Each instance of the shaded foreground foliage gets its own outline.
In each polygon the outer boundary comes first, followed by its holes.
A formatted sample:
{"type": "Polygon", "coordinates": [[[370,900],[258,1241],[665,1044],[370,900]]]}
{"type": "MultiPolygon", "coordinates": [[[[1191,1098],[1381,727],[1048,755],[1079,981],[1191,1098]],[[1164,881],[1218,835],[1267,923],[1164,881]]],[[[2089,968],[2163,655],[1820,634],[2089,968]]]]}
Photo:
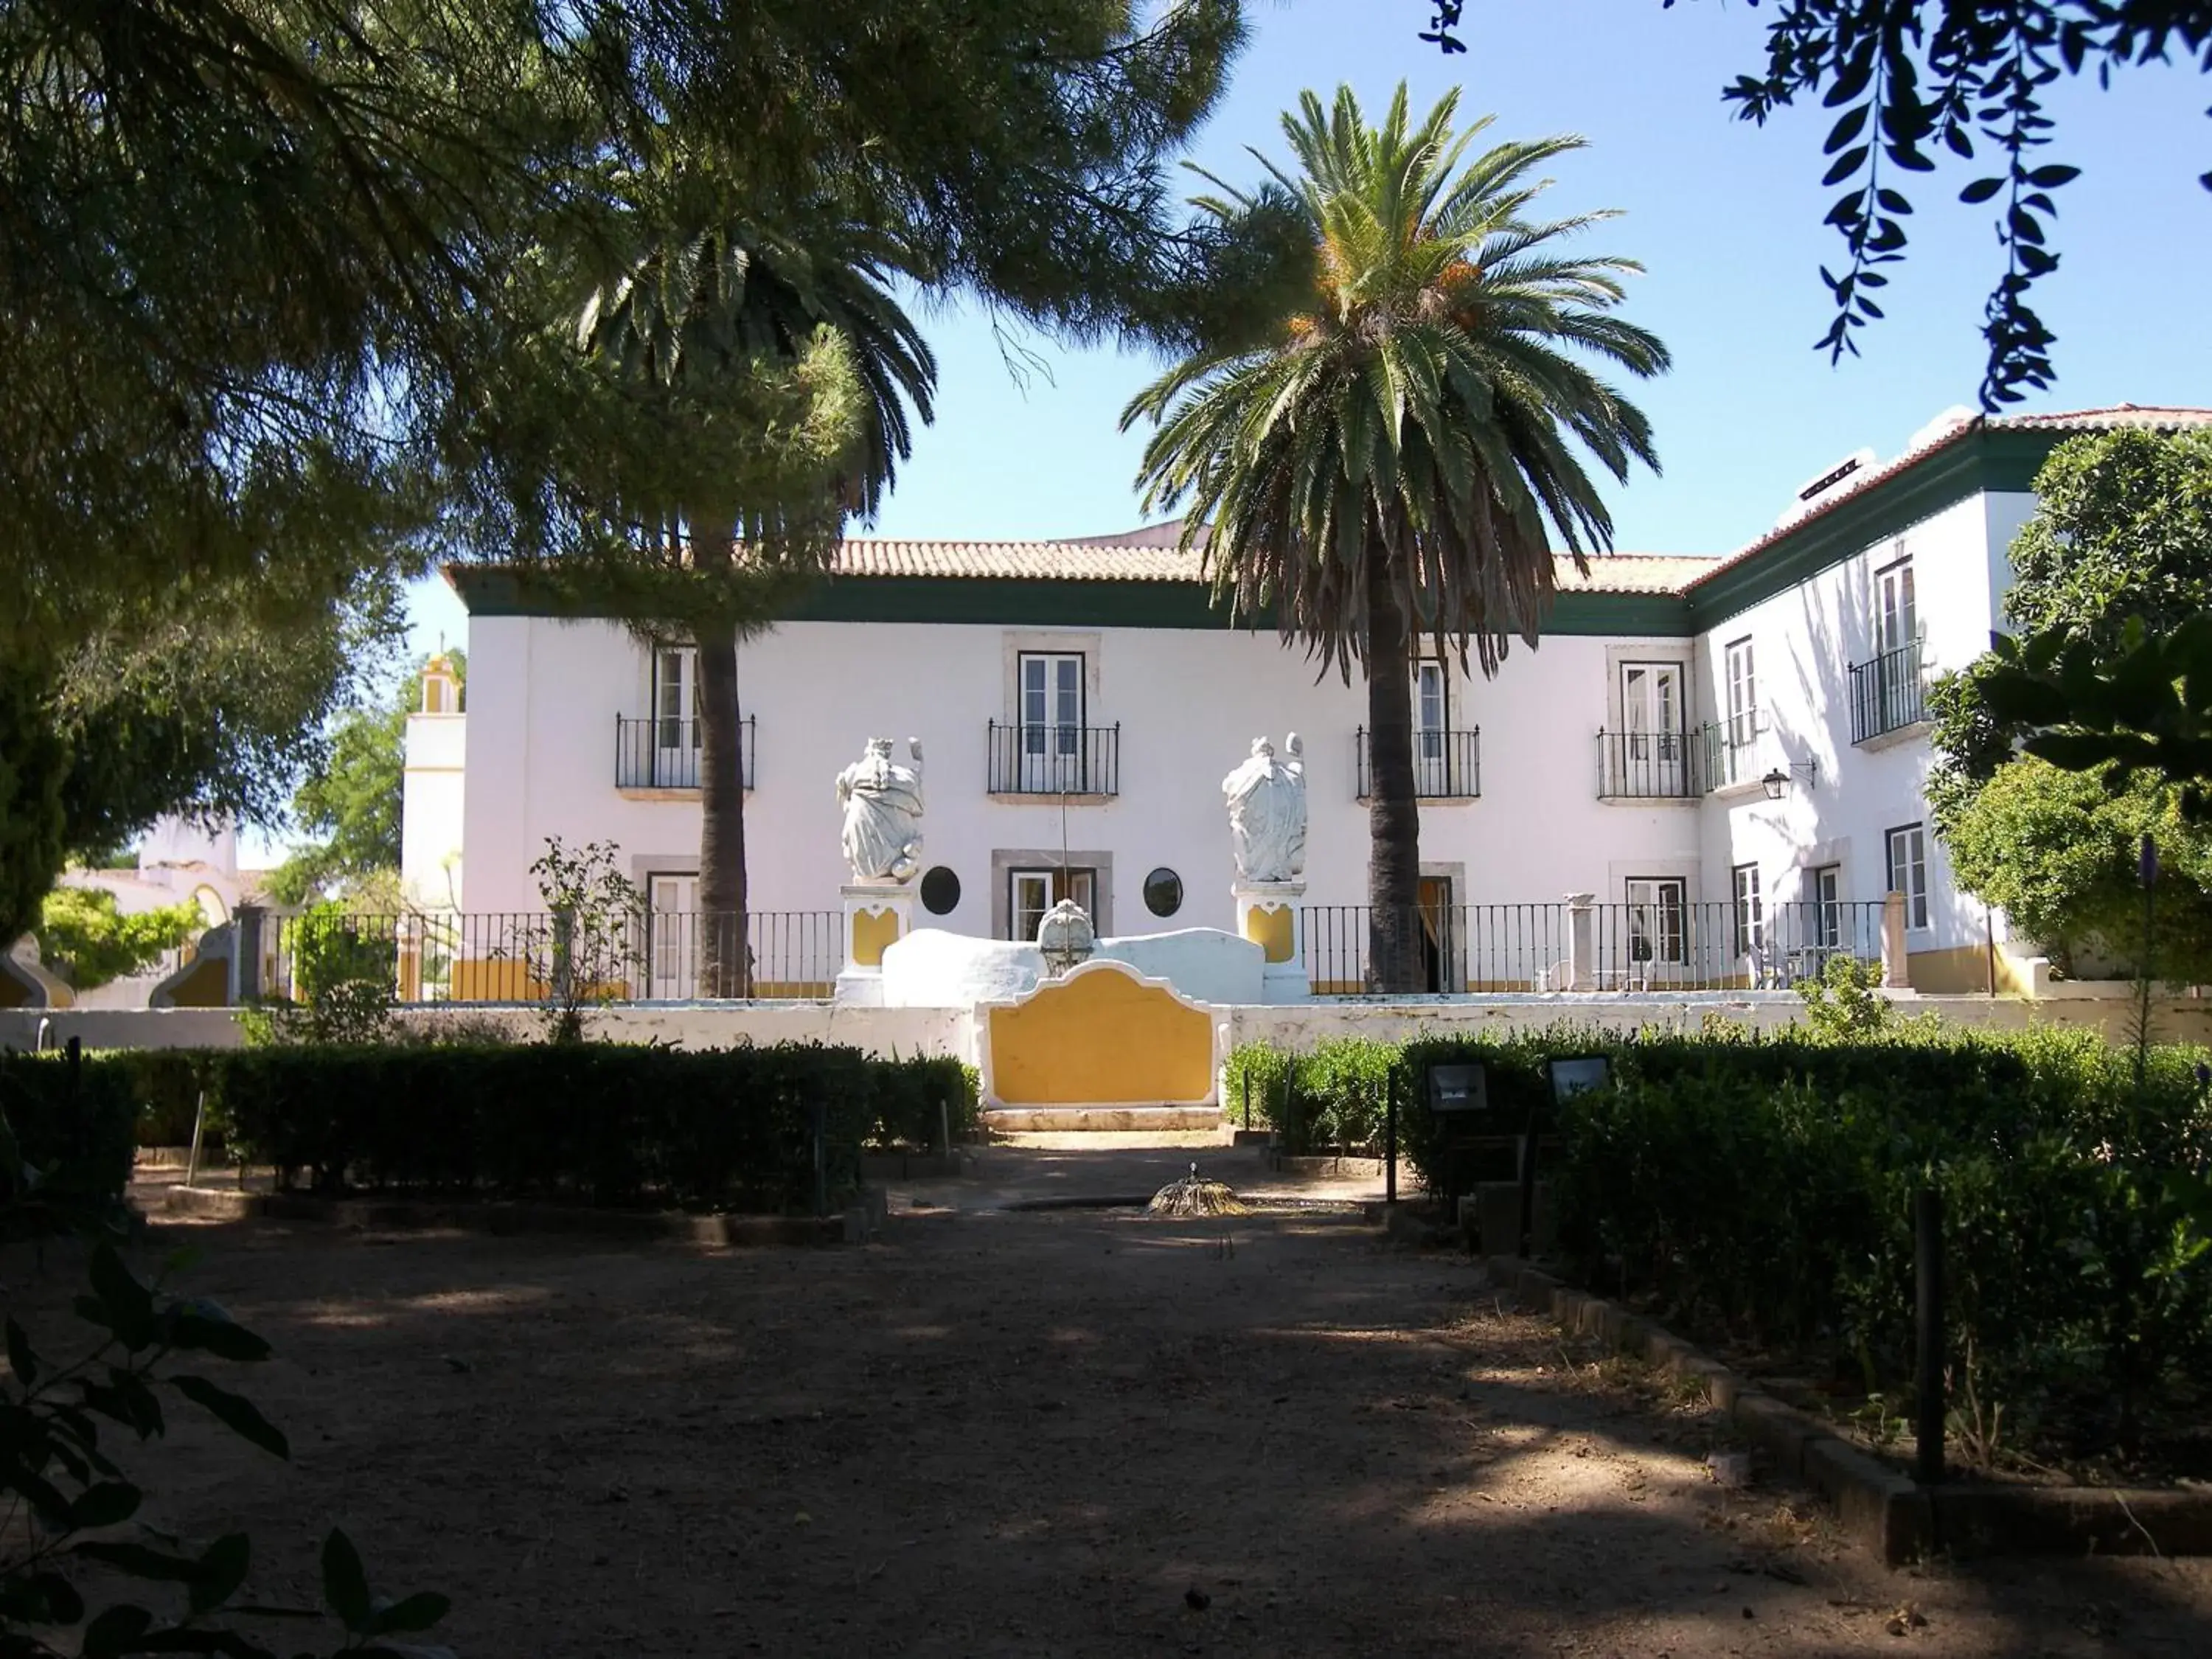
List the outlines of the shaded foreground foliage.
{"type": "Polygon", "coordinates": [[[1438,1175],[1443,1149],[1422,1094],[1431,1066],[1476,1060],[1504,1121],[1547,1114],[1558,1140],[1545,1168],[1557,1200],[1563,1248],[1584,1282],[1715,1334],[1825,1359],[1829,1391],[1890,1421],[1912,1372],[1912,1191],[1930,1183],[1945,1194],[1949,1389],[1960,1447],[1984,1462],[2025,1455],[2137,1474],[2203,1474],[2212,1463],[2200,1380],[2212,1364],[2212,1074],[2193,1048],[2153,1049],[2139,1088],[2133,1058],[2089,1033],[2043,1028],[2009,1035],[1962,1031],[1917,1022],[1847,1031],[1832,1025],[1766,1037],[1725,1026],[1696,1037],[1566,1028],[1507,1038],[1328,1046],[1299,1057],[1244,1048],[1231,1059],[1231,1107],[1245,1073],[1272,1105],[1291,1079],[1297,1104],[1281,1126],[1294,1151],[1371,1121],[1368,1147],[1379,1144],[1378,1081],[1399,1091],[1401,1146],[1425,1179],[1438,1175]],[[1553,1109],[1545,1065],[1553,1055],[1607,1054],[1613,1082],[1553,1109]]]}
{"type": "Polygon", "coordinates": [[[11,1314],[4,1320],[8,1373],[0,1382],[0,1495],[10,1522],[0,1539],[0,1653],[10,1659],[112,1659],[148,1653],[191,1653],[275,1659],[276,1650],[245,1630],[289,1629],[281,1649],[305,1659],[324,1653],[427,1659],[447,1651],[401,1639],[435,1627],[449,1607],[446,1596],[425,1591],[398,1599],[374,1596],[359,1552],[343,1531],[331,1529],[321,1547],[322,1607],[271,1607],[251,1601],[252,1539],[235,1532],[202,1545],[160,1533],[140,1520],[153,1479],[128,1452],[163,1437],[176,1401],[205,1413],[262,1450],[289,1458],[288,1439],[249,1400],[204,1374],[207,1367],[251,1364],[268,1358],[270,1346],[211,1302],[173,1295],[168,1282],[190,1264],[188,1252],[170,1255],[150,1284],[131,1268],[123,1248],[129,1225],[120,1195],[130,1170],[131,1097],[125,1089],[82,1087],[88,1070],[75,1059],[28,1062],[11,1058],[0,1070],[0,1243],[79,1241],[87,1253],[88,1285],[74,1306],[87,1331],[73,1344],[35,1337],[11,1314]],[[335,1648],[325,1638],[334,1623],[341,1632],[335,1648]]]}

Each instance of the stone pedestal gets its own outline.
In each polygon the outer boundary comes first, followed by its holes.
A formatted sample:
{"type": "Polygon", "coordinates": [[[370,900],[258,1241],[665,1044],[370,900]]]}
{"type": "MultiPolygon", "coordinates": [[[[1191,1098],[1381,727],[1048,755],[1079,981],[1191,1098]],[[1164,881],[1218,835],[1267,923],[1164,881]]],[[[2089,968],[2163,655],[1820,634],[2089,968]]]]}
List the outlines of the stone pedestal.
{"type": "Polygon", "coordinates": [[[882,964],[884,950],[913,931],[914,892],[910,887],[890,883],[855,883],[842,886],[844,961],[836,982],[834,999],[840,1003],[863,1006],[881,1006],[884,1001],[882,964]]]}
{"type": "Polygon", "coordinates": [[[1307,1000],[1312,994],[1302,935],[1301,903],[1306,888],[1304,881],[1252,882],[1241,880],[1232,884],[1238,935],[1261,945],[1263,951],[1262,1001],[1270,1004],[1307,1000]]]}
{"type": "Polygon", "coordinates": [[[1550,988],[1580,992],[1597,989],[1595,895],[1589,892],[1570,892],[1565,896],[1568,916],[1568,954],[1565,964],[1565,984],[1550,988]]]}

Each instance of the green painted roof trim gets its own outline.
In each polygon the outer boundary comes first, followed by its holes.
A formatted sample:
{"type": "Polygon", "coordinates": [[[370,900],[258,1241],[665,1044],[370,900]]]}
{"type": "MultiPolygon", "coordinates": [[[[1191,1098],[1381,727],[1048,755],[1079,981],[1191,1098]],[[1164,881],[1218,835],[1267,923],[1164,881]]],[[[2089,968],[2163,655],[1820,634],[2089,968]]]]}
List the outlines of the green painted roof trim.
{"type": "Polygon", "coordinates": [[[1941,448],[1863,493],[1838,504],[1741,562],[1699,579],[1686,590],[1686,604],[1697,633],[1714,629],[1753,607],[1980,492],[2027,492],[2050,450],[2075,433],[2062,429],[1979,428],[1941,448]]]}
{"type": "MultiPolygon", "coordinates": [[[[819,582],[785,614],[791,622],[919,623],[1044,628],[1084,627],[1194,629],[1243,628],[1198,584],[1176,581],[847,576],[819,582]]],[[[1692,631],[1686,601],[1672,594],[1574,592],[1560,595],[1543,631],[1561,635],[1638,635],[1685,638],[1692,631]]],[[[514,570],[487,568],[455,570],[453,585],[471,616],[586,618],[590,610],[530,589],[526,577],[514,570]]],[[[1249,625],[1261,630],[1273,629],[1272,620],[1262,617],[1249,625]]]]}
{"type": "MultiPolygon", "coordinates": [[[[1979,492],[2027,492],[2051,450],[2075,433],[2063,428],[1983,428],[1970,431],[1856,496],[1812,519],[1749,557],[1694,582],[1684,594],[1575,592],[1559,595],[1542,631],[1550,635],[1689,637],[1708,630],[1979,492]]],[[[1163,580],[844,576],[823,580],[787,614],[793,621],[928,623],[1004,626],[1187,629],[1272,628],[1269,618],[1237,623],[1198,583],[1163,580]]],[[[530,588],[523,574],[494,566],[453,570],[455,589],[471,616],[586,618],[590,610],[530,588]]]]}

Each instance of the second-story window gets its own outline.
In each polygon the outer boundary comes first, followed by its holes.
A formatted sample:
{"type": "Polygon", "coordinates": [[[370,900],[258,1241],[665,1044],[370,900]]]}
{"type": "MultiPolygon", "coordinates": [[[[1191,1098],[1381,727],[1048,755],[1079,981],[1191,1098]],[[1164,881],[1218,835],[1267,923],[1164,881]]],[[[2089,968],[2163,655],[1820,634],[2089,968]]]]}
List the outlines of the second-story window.
{"type": "Polygon", "coordinates": [[[1877,572],[1876,646],[1878,653],[1886,655],[1917,642],[1918,636],[1914,572],[1911,558],[1903,559],[1877,572]]]}
{"type": "Polygon", "coordinates": [[[654,743],[659,757],[659,776],[680,787],[696,787],[700,708],[696,649],[689,646],[663,646],[655,650],[653,672],[653,707],[654,743]]]}
{"type": "Polygon", "coordinates": [[[1446,750],[1445,736],[1449,729],[1447,689],[1444,665],[1439,660],[1424,659],[1416,665],[1415,722],[1417,757],[1424,763],[1440,763],[1446,750]]]}
{"type": "Polygon", "coordinates": [[[1748,747],[1757,733],[1758,702],[1753,640],[1747,637],[1727,645],[1725,653],[1726,741],[1732,750],[1748,747]]]}
{"type": "Polygon", "coordinates": [[[1019,747],[1022,790],[1027,793],[1087,789],[1085,777],[1085,658],[1079,653],[1022,653],[1019,658],[1019,747]]]}

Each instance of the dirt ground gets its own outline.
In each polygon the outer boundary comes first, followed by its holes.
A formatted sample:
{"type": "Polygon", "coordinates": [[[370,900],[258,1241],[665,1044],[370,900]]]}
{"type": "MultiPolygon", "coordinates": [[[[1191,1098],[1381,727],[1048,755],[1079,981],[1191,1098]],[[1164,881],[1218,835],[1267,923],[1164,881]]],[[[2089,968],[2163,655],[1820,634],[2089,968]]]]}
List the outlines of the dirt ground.
{"type": "MultiPolygon", "coordinates": [[[[1467,1259],[1386,1246],[1352,1210],[1289,1209],[1223,1222],[1155,1223],[1127,1212],[981,1208],[980,1194],[1115,1190],[1154,1163],[1057,1151],[1000,1155],[988,1181],[916,1192],[883,1244],[843,1249],[712,1252],[549,1238],[358,1233],[269,1224],[156,1229],[204,1251],[187,1282],[275,1341],[279,1357],[237,1380],[293,1437],[290,1468],[195,1426],[163,1455],[157,1522],[192,1536],[246,1527],[258,1543],[252,1593],[271,1601],[312,1595],[314,1540],[334,1522],[360,1542],[380,1587],[445,1589],[456,1603],[441,1638],[468,1656],[1292,1654],[2173,1656],[2212,1652],[2212,1563],[2040,1562],[1888,1571],[1835,1538],[1802,1492],[1717,1486],[1703,1461],[1721,1442],[1710,1418],[1500,1301],[1467,1259]]],[[[9,1304],[52,1341],[71,1274],[9,1260],[9,1304]]]]}

